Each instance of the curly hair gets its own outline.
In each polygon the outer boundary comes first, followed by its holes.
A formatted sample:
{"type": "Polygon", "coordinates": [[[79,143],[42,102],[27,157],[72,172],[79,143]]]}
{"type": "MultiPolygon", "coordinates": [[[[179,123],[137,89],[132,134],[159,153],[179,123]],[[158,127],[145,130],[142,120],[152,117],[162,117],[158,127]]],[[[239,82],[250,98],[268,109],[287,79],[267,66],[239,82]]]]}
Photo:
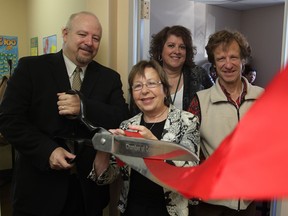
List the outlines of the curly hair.
{"type": "Polygon", "coordinates": [[[214,51],[219,45],[223,45],[225,47],[229,46],[233,41],[237,42],[240,48],[240,55],[241,59],[243,59],[247,62],[251,54],[251,48],[245,36],[239,32],[237,31],[231,32],[233,31],[226,30],[222,30],[210,35],[210,36],[207,44],[205,48],[208,56],[208,61],[214,65],[215,65],[214,51]]]}
{"type": "Polygon", "coordinates": [[[181,37],[185,45],[186,49],[186,57],[185,61],[184,66],[188,66],[191,67],[195,65],[194,59],[194,55],[195,57],[197,51],[195,46],[193,46],[192,35],[190,30],[184,27],[179,25],[175,25],[175,26],[168,27],[164,27],[161,31],[156,34],[152,35],[152,39],[151,40],[149,53],[150,55],[150,59],[154,59],[154,60],[158,61],[159,64],[163,66],[162,57],[161,57],[164,45],[166,42],[169,36],[174,35],[177,37],[181,37]]]}

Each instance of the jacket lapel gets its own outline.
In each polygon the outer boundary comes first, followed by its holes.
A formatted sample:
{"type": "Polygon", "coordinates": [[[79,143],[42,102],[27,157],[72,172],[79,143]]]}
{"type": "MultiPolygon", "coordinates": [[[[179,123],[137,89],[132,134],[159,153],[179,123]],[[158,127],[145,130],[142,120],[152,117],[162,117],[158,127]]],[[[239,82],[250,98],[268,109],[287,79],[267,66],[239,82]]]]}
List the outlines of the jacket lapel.
{"type": "Polygon", "coordinates": [[[62,49],[61,51],[51,56],[51,58],[49,60],[49,66],[53,68],[53,69],[50,70],[55,81],[55,83],[59,89],[59,92],[65,92],[70,89],[71,89],[71,87],[67,70],[65,64],[62,52],[62,49]]]}
{"type": "Polygon", "coordinates": [[[94,81],[98,79],[100,69],[97,64],[96,62],[92,61],[88,66],[85,72],[85,76],[81,87],[81,91],[84,95],[88,95],[93,89],[96,82],[94,81]]]}

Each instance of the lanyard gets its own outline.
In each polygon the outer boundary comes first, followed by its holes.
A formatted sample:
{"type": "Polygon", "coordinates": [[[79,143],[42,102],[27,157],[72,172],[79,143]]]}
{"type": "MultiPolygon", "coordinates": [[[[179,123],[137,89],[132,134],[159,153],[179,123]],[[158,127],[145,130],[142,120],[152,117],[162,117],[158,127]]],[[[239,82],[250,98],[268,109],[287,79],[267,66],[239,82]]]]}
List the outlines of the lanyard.
{"type": "Polygon", "coordinates": [[[176,90],[174,94],[173,101],[172,99],[172,104],[173,106],[176,98],[176,96],[177,92],[179,87],[182,75],[182,73],[181,71],[180,75],[177,85],[176,90]]]}

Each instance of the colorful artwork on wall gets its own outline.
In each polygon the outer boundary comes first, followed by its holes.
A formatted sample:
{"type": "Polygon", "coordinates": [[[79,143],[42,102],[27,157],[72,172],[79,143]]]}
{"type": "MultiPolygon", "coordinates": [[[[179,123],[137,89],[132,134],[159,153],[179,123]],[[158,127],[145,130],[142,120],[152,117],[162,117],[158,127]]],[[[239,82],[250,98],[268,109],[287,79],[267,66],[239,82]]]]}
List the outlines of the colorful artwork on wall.
{"type": "Polygon", "coordinates": [[[43,54],[56,53],[57,51],[57,36],[55,35],[50,35],[52,36],[44,37],[43,40],[43,54]]]}
{"type": "Polygon", "coordinates": [[[30,55],[33,56],[37,56],[38,54],[38,37],[33,37],[35,38],[31,38],[30,43],[30,55]]]}
{"type": "Polygon", "coordinates": [[[0,35],[0,80],[4,75],[8,75],[12,73],[18,62],[18,40],[17,36],[6,36],[0,35]]]}

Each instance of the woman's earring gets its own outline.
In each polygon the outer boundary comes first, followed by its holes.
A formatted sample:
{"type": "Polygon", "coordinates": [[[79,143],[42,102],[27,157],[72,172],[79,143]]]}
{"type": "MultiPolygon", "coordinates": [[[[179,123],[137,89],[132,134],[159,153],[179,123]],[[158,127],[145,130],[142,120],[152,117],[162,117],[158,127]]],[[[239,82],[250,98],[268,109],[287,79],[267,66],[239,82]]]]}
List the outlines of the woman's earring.
{"type": "Polygon", "coordinates": [[[160,54],[158,58],[159,62],[162,62],[162,58],[160,54]]]}

